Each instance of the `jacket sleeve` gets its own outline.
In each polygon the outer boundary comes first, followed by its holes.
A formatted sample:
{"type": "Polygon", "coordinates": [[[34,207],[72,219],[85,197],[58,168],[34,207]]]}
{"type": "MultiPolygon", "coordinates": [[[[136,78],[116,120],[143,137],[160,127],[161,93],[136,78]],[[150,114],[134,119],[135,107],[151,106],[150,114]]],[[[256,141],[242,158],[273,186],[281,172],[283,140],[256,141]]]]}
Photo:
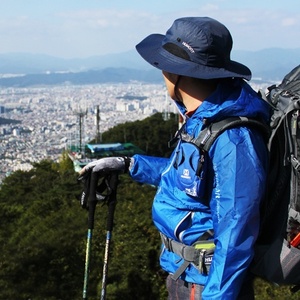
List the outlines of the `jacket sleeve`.
{"type": "Polygon", "coordinates": [[[266,178],[267,155],[266,146],[259,134],[254,134],[248,129],[243,128],[229,130],[220,136],[210,150],[210,154],[214,176],[214,184],[210,203],[215,234],[215,241],[216,247],[209,275],[202,296],[204,300],[211,299],[236,299],[254,254],[253,247],[257,237],[259,229],[259,211],[260,201],[264,193],[266,178]]]}
{"type": "Polygon", "coordinates": [[[133,179],[138,182],[143,183],[150,184],[156,186],[158,186],[160,182],[162,172],[166,168],[169,163],[169,159],[165,158],[149,156],[141,155],[133,155],[133,164],[130,170],[130,174],[133,179]]]}

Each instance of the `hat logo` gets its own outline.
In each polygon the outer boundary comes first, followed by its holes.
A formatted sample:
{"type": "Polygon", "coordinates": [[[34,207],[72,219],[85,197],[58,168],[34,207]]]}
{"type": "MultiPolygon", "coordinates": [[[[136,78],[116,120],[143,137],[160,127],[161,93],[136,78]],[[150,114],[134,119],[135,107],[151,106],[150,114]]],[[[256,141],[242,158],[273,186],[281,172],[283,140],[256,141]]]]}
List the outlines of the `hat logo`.
{"type": "Polygon", "coordinates": [[[195,53],[194,49],[187,43],[186,42],[182,42],[182,45],[188,49],[191,53],[195,53]]]}

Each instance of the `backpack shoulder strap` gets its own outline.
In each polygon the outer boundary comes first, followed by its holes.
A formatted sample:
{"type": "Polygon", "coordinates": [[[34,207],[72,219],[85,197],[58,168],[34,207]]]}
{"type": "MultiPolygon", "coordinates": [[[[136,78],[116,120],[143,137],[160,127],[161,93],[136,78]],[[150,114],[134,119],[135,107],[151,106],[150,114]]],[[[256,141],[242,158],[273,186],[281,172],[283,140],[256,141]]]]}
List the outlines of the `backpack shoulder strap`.
{"type": "Polygon", "coordinates": [[[197,137],[191,140],[192,144],[193,143],[205,151],[208,151],[218,136],[224,132],[225,130],[240,126],[248,126],[260,129],[267,141],[270,135],[270,130],[269,126],[260,121],[251,118],[243,117],[232,117],[213,123],[209,124],[205,129],[203,129],[197,137]]]}

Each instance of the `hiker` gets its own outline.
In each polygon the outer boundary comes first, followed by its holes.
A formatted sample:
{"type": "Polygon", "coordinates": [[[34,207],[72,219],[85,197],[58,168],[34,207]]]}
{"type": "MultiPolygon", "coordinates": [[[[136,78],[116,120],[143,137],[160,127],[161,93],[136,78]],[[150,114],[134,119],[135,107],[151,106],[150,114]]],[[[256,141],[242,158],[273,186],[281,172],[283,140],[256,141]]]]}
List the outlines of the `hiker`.
{"type": "Polygon", "coordinates": [[[252,281],[248,271],[254,252],[253,248],[259,231],[259,210],[260,202],[264,194],[268,161],[267,147],[262,133],[257,129],[245,126],[229,129],[219,136],[207,153],[201,153],[198,148],[181,138],[185,135],[195,137],[212,122],[235,116],[253,118],[267,123],[269,119],[269,107],[245,81],[251,79],[251,71],[243,64],[233,61],[230,57],[233,41],[230,33],[225,26],[212,18],[204,17],[186,17],[175,20],[166,34],[151,34],[136,46],[137,51],[148,63],[161,70],[169,94],[177,106],[185,121],[184,127],[177,135],[179,140],[170,158],[164,158],[141,155],[130,157],[112,157],[100,159],[87,165],[80,174],[90,171],[105,174],[112,172],[128,173],[136,181],[157,186],[157,192],[154,199],[152,213],[153,221],[162,237],[163,244],[160,260],[161,266],[168,274],[167,281],[168,299],[227,299],[254,299],[252,281]],[[198,249],[192,259],[188,258],[189,250],[198,249]],[[205,256],[205,250],[214,248],[213,255],[205,256]],[[213,248],[206,246],[213,243],[213,248]]]}

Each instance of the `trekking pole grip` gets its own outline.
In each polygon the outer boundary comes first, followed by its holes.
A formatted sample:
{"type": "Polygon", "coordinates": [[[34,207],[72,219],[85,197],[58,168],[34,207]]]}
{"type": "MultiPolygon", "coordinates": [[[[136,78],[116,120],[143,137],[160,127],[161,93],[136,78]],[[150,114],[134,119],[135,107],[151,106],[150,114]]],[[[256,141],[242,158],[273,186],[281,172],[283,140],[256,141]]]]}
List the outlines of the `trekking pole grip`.
{"type": "Polygon", "coordinates": [[[93,229],[94,227],[94,218],[97,201],[96,196],[96,192],[98,181],[98,175],[95,171],[95,173],[92,173],[91,177],[90,190],[89,200],[88,221],[88,229],[93,229]]]}
{"type": "Polygon", "coordinates": [[[107,225],[107,229],[108,231],[112,231],[113,225],[114,214],[116,202],[116,198],[118,181],[118,174],[116,173],[112,173],[110,178],[109,180],[109,184],[111,189],[111,193],[109,197],[108,206],[108,212],[107,225]]]}

